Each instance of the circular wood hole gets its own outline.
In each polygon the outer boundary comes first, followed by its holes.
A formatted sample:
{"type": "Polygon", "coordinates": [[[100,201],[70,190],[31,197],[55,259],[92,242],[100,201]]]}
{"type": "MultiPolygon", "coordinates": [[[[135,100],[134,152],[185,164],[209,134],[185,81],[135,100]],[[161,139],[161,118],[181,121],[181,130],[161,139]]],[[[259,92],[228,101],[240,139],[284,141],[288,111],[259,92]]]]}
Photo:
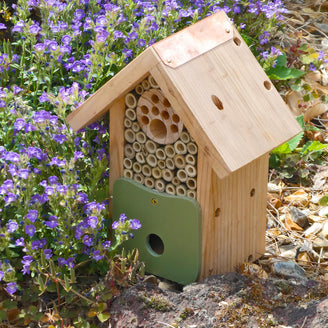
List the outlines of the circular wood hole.
{"type": "Polygon", "coordinates": [[[169,119],[170,116],[168,112],[166,111],[162,111],[161,113],[161,117],[165,120],[169,119]]]}
{"type": "Polygon", "coordinates": [[[142,116],[141,120],[144,125],[148,125],[149,123],[149,118],[146,116],[142,116]]]}
{"type": "Polygon", "coordinates": [[[180,119],[178,115],[174,114],[173,113],[172,118],[173,122],[178,123],[180,122],[180,119]]]}
{"type": "Polygon", "coordinates": [[[156,116],[159,114],[159,110],[155,105],[152,109],[152,114],[156,116]]]}
{"type": "Polygon", "coordinates": [[[162,121],[158,119],[155,119],[151,121],[150,126],[150,131],[155,138],[165,138],[167,134],[167,129],[165,125],[162,121]]]}
{"type": "Polygon", "coordinates": [[[140,108],[143,114],[148,114],[149,111],[147,107],[145,106],[141,106],[140,108]]]}
{"type": "Polygon", "coordinates": [[[164,244],[161,238],[156,234],[151,234],[147,236],[147,247],[151,252],[152,253],[156,253],[152,255],[162,255],[164,251],[164,244]]]}
{"type": "Polygon", "coordinates": [[[264,81],[264,86],[267,90],[271,90],[272,89],[272,85],[270,81],[264,81]]]}
{"type": "Polygon", "coordinates": [[[250,196],[253,197],[255,194],[255,188],[252,188],[250,192],[250,196]]]}
{"type": "Polygon", "coordinates": [[[239,38],[235,37],[234,36],[233,40],[236,45],[239,46],[241,45],[241,40],[239,38]]]}
{"type": "Polygon", "coordinates": [[[175,125],[171,125],[171,127],[170,128],[172,133],[177,133],[178,131],[178,127],[175,125]]]}
{"type": "Polygon", "coordinates": [[[223,105],[221,101],[217,96],[213,95],[211,97],[214,104],[219,110],[223,110],[224,109],[223,105]]]}
{"type": "Polygon", "coordinates": [[[163,103],[164,106],[167,107],[171,107],[171,105],[169,101],[168,102],[167,98],[164,98],[163,103]]]}
{"type": "Polygon", "coordinates": [[[219,217],[221,212],[221,209],[219,208],[217,208],[214,213],[215,217],[219,217]]]}
{"type": "Polygon", "coordinates": [[[156,95],[154,93],[151,97],[152,102],[154,103],[158,103],[159,101],[159,97],[156,95]]]}

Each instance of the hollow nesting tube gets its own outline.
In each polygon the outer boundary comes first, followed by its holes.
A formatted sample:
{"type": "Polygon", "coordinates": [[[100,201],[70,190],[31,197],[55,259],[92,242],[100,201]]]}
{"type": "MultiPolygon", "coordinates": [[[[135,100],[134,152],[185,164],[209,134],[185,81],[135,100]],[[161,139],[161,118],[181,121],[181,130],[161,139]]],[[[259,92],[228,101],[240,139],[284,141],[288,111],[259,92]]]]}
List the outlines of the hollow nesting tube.
{"type": "Polygon", "coordinates": [[[135,141],[135,132],[131,129],[126,129],[124,132],[124,137],[127,142],[131,144],[135,141]]]}
{"type": "Polygon", "coordinates": [[[186,164],[185,168],[184,168],[186,172],[189,177],[195,177],[197,175],[197,171],[195,167],[195,166],[188,164],[186,164]]]}
{"type": "Polygon", "coordinates": [[[167,157],[172,158],[176,155],[175,150],[173,145],[166,145],[164,148],[165,153],[167,157]]]}
{"type": "Polygon", "coordinates": [[[146,160],[147,164],[148,164],[153,168],[157,166],[157,159],[155,155],[153,154],[149,154],[146,156],[146,160]]]}
{"type": "Polygon", "coordinates": [[[133,171],[128,169],[124,169],[123,172],[123,176],[126,178],[133,179],[133,171]]]}
{"type": "Polygon", "coordinates": [[[171,182],[174,186],[176,186],[180,185],[181,181],[179,180],[177,176],[174,176],[171,182]]]}
{"type": "Polygon", "coordinates": [[[142,95],[144,91],[144,89],[142,85],[140,84],[139,84],[135,87],[135,91],[138,95],[142,95]]]}
{"type": "Polygon", "coordinates": [[[132,122],[129,118],[125,117],[124,120],[124,127],[127,128],[127,129],[132,127],[132,122]]]}
{"type": "Polygon", "coordinates": [[[163,169],[162,172],[162,178],[166,181],[168,182],[172,181],[173,177],[174,177],[173,172],[168,169],[163,169]]]}
{"type": "Polygon", "coordinates": [[[132,122],[132,126],[131,129],[136,133],[140,131],[140,126],[138,122],[132,122]]]}
{"type": "Polygon", "coordinates": [[[170,183],[168,183],[165,188],[165,192],[169,194],[174,195],[176,194],[176,189],[174,185],[170,183]]]}
{"type": "Polygon", "coordinates": [[[187,153],[187,148],[186,144],[181,141],[182,140],[178,140],[174,143],[174,147],[176,154],[183,155],[187,153]]]}
{"type": "Polygon", "coordinates": [[[177,186],[176,189],[176,194],[179,196],[186,196],[187,194],[187,190],[186,186],[181,184],[182,185],[177,186]]]}
{"type": "Polygon", "coordinates": [[[136,133],[136,141],[142,144],[146,143],[147,139],[147,138],[144,132],[140,131],[136,133]]]}
{"type": "Polygon", "coordinates": [[[142,184],[144,184],[145,180],[145,178],[141,173],[137,173],[135,174],[134,175],[134,180],[139,183],[142,184]]]}
{"type": "Polygon", "coordinates": [[[161,179],[157,179],[156,181],[155,179],[155,188],[157,191],[164,192],[165,190],[165,186],[166,186],[165,182],[161,179]]]}
{"type": "Polygon", "coordinates": [[[186,183],[186,184],[188,188],[188,189],[192,190],[196,190],[197,184],[197,182],[195,178],[189,178],[191,177],[187,178],[186,183]]]}
{"type": "Polygon", "coordinates": [[[196,155],[198,151],[198,147],[197,147],[196,143],[192,142],[189,142],[187,145],[187,149],[188,153],[192,155],[196,155]]]}
{"type": "Polygon", "coordinates": [[[155,152],[157,159],[161,160],[165,160],[166,158],[166,154],[164,150],[165,149],[160,148],[156,149],[156,152],[155,152]]]}
{"type": "Polygon", "coordinates": [[[148,78],[149,83],[152,88],[159,88],[159,86],[155,80],[150,74],[148,78]]]}
{"type": "Polygon", "coordinates": [[[136,153],[135,157],[138,163],[143,164],[145,163],[145,158],[143,154],[139,152],[137,153],[136,153]]]}
{"type": "Polygon", "coordinates": [[[157,164],[159,168],[163,170],[166,166],[165,161],[163,160],[158,160],[157,164]]]}
{"type": "Polygon", "coordinates": [[[156,179],[158,179],[162,178],[162,171],[159,167],[156,167],[152,168],[152,176],[156,179]]]}
{"type": "Polygon", "coordinates": [[[152,173],[151,167],[147,164],[146,164],[142,166],[142,172],[145,177],[150,177],[152,173]]]}
{"type": "Polygon", "coordinates": [[[173,159],[171,158],[166,158],[165,162],[166,168],[171,169],[169,170],[174,170],[175,168],[175,164],[173,159]]]}
{"type": "Polygon", "coordinates": [[[140,143],[136,141],[132,144],[132,146],[136,153],[137,152],[141,152],[142,148],[140,143]]]}
{"type": "Polygon", "coordinates": [[[150,153],[155,153],[157,148],[157,146],[155,142],[151,140],[147,140],[145,144],[146,150],[150,153]]]}
{"type": "Polygon", "coordinates": [[[135,157],[135,152],[131,144],[126,144],[124,147],[124,154],[127,158],[132,159],[135,157]]]}
{"type": "Polygon", "coordinates": [[[137,100],[134,94],[133,93],[129,93],[125,95],[125,103],[128,108],[135,108],[137,104],[137,100]]]}
{"type": "Polygon", "coordinates": [[[184,131],[182,131],[180,135],[180,139],[183,143],[188,144],[186,143],[190,142],[190,137],[188,132],[184,131]]]}
{"type": "Polygon", "coordinates": [[[142,171],[142,167],[140,163],[136,162],[134,162],[132,166],[133,172],[138,173],[140,173],[142,171]]]}
{"type": "Polygon", "coordinates": [[[125,112],[126,119],[127,118],[131,120],[131,121],[135,121],[137,117],[136,112],[133,108],[127,108],[125,112]]]}
{"type": "Polygon", "coordinates": [[[155,182],[154,178],[150,177],[145,177],[144,185],[149,188],[152,189],[155,187],[155,182]]]}
{"type": "Polygon", "coordinates": [[[148,80],[149,79],[144,79],[141,83],[141,84],[145,91],[146,90],[147,90],[151,88],[151,86],[148,80]]]}
{"type": "Polygon", "coordinates": [[[186,163],[192,165],[196,165],[196,158],[195,156],[190,154],[186,154],[185,157],[186,163]]]}
{"type": "Polygon", "coordinates": [[[181,182],[186,182],[188,177],[186,171],[183,169],[179,169],[177,172],[176,177],[177,175],[177,177],[180,181],[181,182]]]}
{"type": "Polygon", "coordinates": [[[182,155],[175,155],[174,159],[174,163],[176,167],[176,168],[181,169],[182,169],[186,166],[185,157],[182,155]]]}
{"type": "Polygon", "coordinates": [[[132,164],[133,164],[131,159],[130,159],[126,157],[126,158],[123,159],[123,164],[124,168],[128,169],[132,169],[132,164]]]}
{"type": "Polygon", "coordinates": [[[187,190],[187,197],[189,197],[195,199],[196,199],[197,195],[195,190],[187,190]]]}

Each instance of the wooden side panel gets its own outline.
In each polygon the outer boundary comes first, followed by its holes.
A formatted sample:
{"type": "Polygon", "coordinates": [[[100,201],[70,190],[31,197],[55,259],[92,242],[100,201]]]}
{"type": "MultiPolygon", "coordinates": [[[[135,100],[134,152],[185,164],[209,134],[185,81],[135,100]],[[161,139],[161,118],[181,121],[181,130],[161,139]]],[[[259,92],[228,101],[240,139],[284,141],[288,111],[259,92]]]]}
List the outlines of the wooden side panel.
{"type": "MultiPolygon", "coordinates": [[[[110,127],[110,153],[109,151],[110,159],[109,185],[110,197],[113,193],[113,185],[115,180],[123,176],[123,169],[124,147],[124,122],[125,108],[124,97],[118,99],[111,105],[109,114],[110,124],[109,129],[110,127]]],[[[110,218],[112,213],[112,202],[110,202],[110,218]]]]}
{"type": "Polygon", "coordinates": [[[138,83],[145,78],[148,73],[149,68],[157,64],[159,60],[158,56],[152,48],[148,48],[127,66],[111,79],[81,105],[74,111],[65,118],[75,132],[76,131],[90,124],[103,116],[110,108],[113,101],[121,97],[138,83]]]}
{"type": "MultiPolygon", "coordinates": [[[[254,260],[264,254],[265,248],[266,210],[266,196],[268,161],[268,156],[265,155],[243,168],[233,173],[228,177],[222,180],[217,177],[213,171],[211,175],[211,182],[209,182],[209,177],[208,170],[204,169],[207,165],[199,163],[200,167],[200,174],[199,179],[203,179],[207,175],[207,190],[204,183],[203,192],[204,194],[200,191],[198,200],[202,208],[203,213],[202,224],[202,252],[203,256],[202,261],[202,265],[201,278],[214,274],[224,273],[235,270],[237,266],[248,260],[254,260]]],[[[200,188],[203,183],[200,181],[200,188]]]]}

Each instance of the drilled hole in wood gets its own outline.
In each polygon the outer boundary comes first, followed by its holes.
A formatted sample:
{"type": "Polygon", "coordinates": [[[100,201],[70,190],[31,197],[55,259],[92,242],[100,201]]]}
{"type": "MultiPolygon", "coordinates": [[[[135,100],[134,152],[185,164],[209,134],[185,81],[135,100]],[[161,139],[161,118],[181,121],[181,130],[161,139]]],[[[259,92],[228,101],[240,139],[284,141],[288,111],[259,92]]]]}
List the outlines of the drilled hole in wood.
{"type": "Polygon", "coordinates": [[[172,133],[177,133],[178,131],[178,127],[175,125],[171,125],[171,127],[170,128],[172,133]]]}
{"type": "Polygon", "coordinates": [[[148,125],[149,123],[149,118],[147,116],[143,116],[142,115],[141,120],[144,125],[148,125]]]}
{"type": "Polygon", "coordinates": [[[211,97],[214,104],[219,110],[223,110],[224,109],[223,105],[221,101],[217,96],[213,95],[211,97]]]}
{"type": "Polygon", "coordinates": [[[171,105],[169,101],[168,102],[167,98],[164,98],[163,103],[164,106],[167,107],[171,107],[171,105]]]}
{"type": "Polygon", "coordinates": [[[255,194],[255,188],[252,188],[250,192],[250,196],[253,197],[255,194]]]}
{"type": "Polygon", "coordinates": [[[148,114],[149,110],[146,106],[145,106],[144,105],[140,107],[141,110],[143,114],[148,114]]]}
{"type": "Polygon", "coordinates": [[[164,244],[161,238],[156,234],[149,234],[147,238],[147,248],[151,251],[155,253],[155,254],[152,255],[159,255],[163,254],[164,250],[164,244]]]}
{"type": "Polygon", "coordinates": [[[154,93],[151,97],[152,102],[154,103],[158,103],[159,101],[159,97],[156,95],[154,93]]]}
{"type": "Polygon", "coordinates": [[[158,119],[155,119],[150,122],[150,131],[155,138],[165,138],[167,134],[167,129],[165,125],[162,121],[158,119]]]}
{"type": "Polygon", "coordinates": [[[166,111],[162,111],[161,113],[161,117],[165,120],[169,119],[170,116],[168,112],[166,111]]]}
{"type": "Polygon", "coordinates": [[[173,113],[172,118],[173,122],[178,123],[180,122],[180,119],[178,115],[174,114],[173,113]]]}
{"type": "Polygon", "coordinates": [[[241,40],[239,38],[235,37],[234,36],[233,40],[236,45],[239,46],[241,45],[241,40]]]}
{"type": "Polygon", "coordinates": [[[264,81],[264,86],[267,90],[271,90],[272,89],[272,85],[270,81],[264,81]]]}
{"type": "Polygon", "coordinates": [[[155,106],[153,107],[152,108],[152,114],[156,116],[159,114],[159,109],[155,106]]]}
{"type": "Polygon", "coordinates": [[[221,213],[221,209],[219,208],[217,208],[214,213],[215,217],[219,217],[220,213],[221,213]]]}

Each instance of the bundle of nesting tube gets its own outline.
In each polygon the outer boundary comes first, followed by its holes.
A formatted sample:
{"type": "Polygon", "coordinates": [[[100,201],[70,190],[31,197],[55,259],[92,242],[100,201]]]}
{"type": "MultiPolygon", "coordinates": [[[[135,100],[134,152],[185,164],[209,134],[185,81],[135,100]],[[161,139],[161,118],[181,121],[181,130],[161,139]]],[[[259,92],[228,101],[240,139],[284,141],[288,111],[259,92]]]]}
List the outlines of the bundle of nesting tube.
{"type": "Polygon", "coordinates": [[[196,198],[197,176],[197,145],[183,125],[182,122],[162,93],[153,77],[150,75],[134,88],[125,97],[124,140],[125,138],[123,166],[123,176],[132,179],[148,188],[153,189],[173,195],[184,196],[196,198]]]}

